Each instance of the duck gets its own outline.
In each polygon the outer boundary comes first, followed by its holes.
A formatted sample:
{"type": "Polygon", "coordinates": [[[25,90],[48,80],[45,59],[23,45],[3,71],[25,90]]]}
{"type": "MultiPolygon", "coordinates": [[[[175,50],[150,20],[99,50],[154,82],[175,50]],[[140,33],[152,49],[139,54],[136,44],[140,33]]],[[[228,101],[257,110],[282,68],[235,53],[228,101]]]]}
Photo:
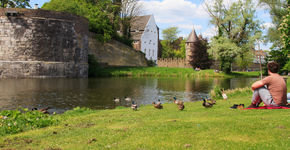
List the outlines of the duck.
{"type": "Polygon", "coordinates": [[[185,107],[183,103],[182,104],[178,104],[178,108],[179,110],[183,110],[185,107]]]}
{"type": "Polygon", "coordinates": [[[202,105],[206,108],[210,108],[214,105],[213,104],[206,102],[207,101],[203,98],[202,97],[203,102],[202,105]]]}
{"type": "Polygon", "coordinates": [[[157,103],[153,102],[152,103],[155,108],[159,109],[163,109],[163,107],[160,101],[159,99],[157,103]]]}
{"type": "Polygon", "coordinates": [[[175,104],[179,105],[183,104],[183,101],[179,100],[178,101],[176,97],[173,97],[174,101],[175,104]]]}
{"type": "Polygon", "coordinates": [[[138,106],[137,105],[133,100],[132,103],[131,108],[135,111],[137,111],[138,106]]]}
{"type": "Polygon", "coordinates": [[[30,109],[33,111],[35,111],[36,110],[45,114],[49,114],[50,113],[46,110],[51,109],[48,107],[44,107],[46,108],[39,109],[35,107],[35,108],[30,109]]]}
{"type": "Polygon", "coordinates": [[[216,104],[216,100],[214,100],[210,98],[206,100],[210,102],[208,103],[212,103],[210,104],[214,105],[216,104]]]}
{"type": "Polygon", "coordinates": [[[124,97],[124,100],[128,102],[132,101],[130,100],[132,99],[128,97],[124,97]]]}
{"type": "Polygon", "coordinates": [[[119,98],[115,98],[114,96],[114,102],[119,103],[120,101],[120,99],[119,98]]]}

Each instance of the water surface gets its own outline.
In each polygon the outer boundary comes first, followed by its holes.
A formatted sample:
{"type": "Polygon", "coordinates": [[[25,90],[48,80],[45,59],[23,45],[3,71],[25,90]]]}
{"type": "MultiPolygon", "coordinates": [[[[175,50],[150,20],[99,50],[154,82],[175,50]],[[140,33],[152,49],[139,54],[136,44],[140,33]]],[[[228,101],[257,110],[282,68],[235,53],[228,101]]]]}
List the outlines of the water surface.
{"type": "Polygon", "coordinates": [[[251,82],[257,80],[257,78],[235,78],[231,79],[217,78],[197,78],[193,79],[179,78],[131,78],[126,77],[122,78],[105,78],[83,79],[66,79],[62,78],[44,79],[0,79],[0,110],[9,109],[14,109],[19,107],[34,108],[50,107],[52,111],[62,112],[66,110],[71,109],[78,106],[83,107],[88,107],[94,109],[103,109],[114,108],[119,105],[127,106],[131,104],[123,102],[120,104],[116,104],[113,100],[114,97],[123,98],[126,96],[131,98],[137,102],[137,104],[150,104],[158,99],[159,99],[163,102],[171,102],[173,97],[175,96],[179,99],[187,101],[193,101],[200,100],[201,97],[208,96],[211,89],[216,85],[218,85],[226,89],[230,89],[249,86],[251,82]]]}

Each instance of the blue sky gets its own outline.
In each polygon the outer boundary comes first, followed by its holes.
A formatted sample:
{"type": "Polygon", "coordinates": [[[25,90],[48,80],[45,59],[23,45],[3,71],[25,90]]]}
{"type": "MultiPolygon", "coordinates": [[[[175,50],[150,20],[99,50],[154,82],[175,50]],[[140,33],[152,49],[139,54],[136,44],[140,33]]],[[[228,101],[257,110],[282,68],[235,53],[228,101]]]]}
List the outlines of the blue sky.
{"type": "MultiPolygon", "coordinates": [[[[194,26],[197,34],[201,34],[206,37],[211,38],[216,33],[214,27],[209,22],[209,17],[204,8],[204,2],[206,1],[210,2],[212,0],[141,0],[144,10],[144,15],[149,15],[153,14],[155,18],[156,22],[160,29],[160,35],[162,30],[173,26],[177,26],[180,31],[180,35],[178,36],[187,37],[194,26]]],[[[272,26],[271,20],[269,14],[265,9],[258,5],[256,8],[258,18],[262,23],[265,28],[264,33],[265,34],[268,27],[272,26]]],[[[29,0],[32,7],[36,2],[41,7],[45,2],[49,2],[51,0],[29,0]]],[[[265,45],[261,45],[261,49],[268,50],[271,44],[267,44],[265,45]]],[[[225,3],[228,4],[237,0],[225,0],[225,3]]],[[[259,0],[253,0],[255,2],[259,0]]]]}

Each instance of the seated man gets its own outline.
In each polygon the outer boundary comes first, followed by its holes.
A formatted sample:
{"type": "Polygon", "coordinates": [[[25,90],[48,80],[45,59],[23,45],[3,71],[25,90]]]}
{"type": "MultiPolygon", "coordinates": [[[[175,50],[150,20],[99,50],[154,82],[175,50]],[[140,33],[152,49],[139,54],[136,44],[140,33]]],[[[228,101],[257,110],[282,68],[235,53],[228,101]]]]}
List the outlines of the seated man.
{"type": "Polygon", "coordinates": [[[287,88],[285,80],[277,73],[279,69],[279,65],[275,62],[269,62],[267,66],[269,76],[263,79],[252,84],[252,90],[254,91],[251,105],[247,107],[249,108],[253,108],[258,107],[261,102],[262,102],[267,106],[273,107],[282,106],[286,106],[287,104],[287,88]]]}

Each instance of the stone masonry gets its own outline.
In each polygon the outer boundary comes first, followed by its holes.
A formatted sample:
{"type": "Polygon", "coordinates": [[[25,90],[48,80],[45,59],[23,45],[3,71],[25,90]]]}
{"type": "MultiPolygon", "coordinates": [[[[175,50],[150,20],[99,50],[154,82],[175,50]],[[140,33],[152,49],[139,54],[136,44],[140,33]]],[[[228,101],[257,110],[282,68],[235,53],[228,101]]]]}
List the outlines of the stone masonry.
{"type": "Polygon", "coordinates": [[[4,9],[0,9],[0,78],[14,78],[47,77],[72,77],[77,78],[88,77],[88,66],[87,62],[88,48],[88,21],[84,18],[74,15],[66,13],[49,11],[40,9],[36,10],[26,9],[16,9],[6,8],[4,9]]]}

